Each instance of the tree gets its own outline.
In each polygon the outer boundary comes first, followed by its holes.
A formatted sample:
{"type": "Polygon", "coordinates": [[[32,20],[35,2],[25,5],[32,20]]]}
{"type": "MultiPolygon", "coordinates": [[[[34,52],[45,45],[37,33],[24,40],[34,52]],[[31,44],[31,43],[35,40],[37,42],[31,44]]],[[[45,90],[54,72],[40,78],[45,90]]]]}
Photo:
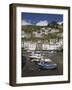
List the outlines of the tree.
{"type": "Polygon", "coordinates": [[[50,25],[51,25],[52,28],[57,28],[57,21],[52,21],[50,25]]]}

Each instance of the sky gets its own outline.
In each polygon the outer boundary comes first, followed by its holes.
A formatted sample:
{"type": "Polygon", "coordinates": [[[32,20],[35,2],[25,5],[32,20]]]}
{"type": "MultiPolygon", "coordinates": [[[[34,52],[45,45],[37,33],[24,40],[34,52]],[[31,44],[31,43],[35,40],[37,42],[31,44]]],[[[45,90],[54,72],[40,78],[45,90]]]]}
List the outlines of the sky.
{"type": "Polygon", "coordinates": [[[63,15],[61,14],[47,14],[33,13],[26,13],[22,12],[21,15],[22,25],[35,25],[39,26],[43,25],[43,26],[47,25],[53,21],[59,22],[63,22],[63,15]]]}

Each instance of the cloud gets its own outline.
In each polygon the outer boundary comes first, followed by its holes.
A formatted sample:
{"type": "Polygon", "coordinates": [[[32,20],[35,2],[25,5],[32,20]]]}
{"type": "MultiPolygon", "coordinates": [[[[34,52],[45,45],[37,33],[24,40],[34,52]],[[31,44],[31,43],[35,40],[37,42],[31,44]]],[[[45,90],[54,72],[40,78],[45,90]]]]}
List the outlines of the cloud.
{"type": "Polygon", "coordinates": [[[63,21],[60,22],[56,23],[60,25],[64,22],[63,21]]]}
{"type": "Polygon", "coordinates": [[[40,22],[36,23],[36,26],[47,26],[48,25],[48,21],[46,20],[42,21],[38,21],[40,22]]]}
{"type": "Polygon", "coordinates": [[[24,20],[22,20],[21,25],[32,25],[32,23],[28,21],[24,20]]]}

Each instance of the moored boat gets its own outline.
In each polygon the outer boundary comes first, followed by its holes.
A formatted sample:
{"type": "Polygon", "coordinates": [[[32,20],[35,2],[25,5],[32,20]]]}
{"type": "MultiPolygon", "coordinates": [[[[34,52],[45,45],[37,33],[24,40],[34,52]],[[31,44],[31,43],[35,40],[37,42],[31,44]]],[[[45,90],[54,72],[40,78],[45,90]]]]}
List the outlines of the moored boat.
{"type": "Polygon", "coordinates": [[[56,69],[57,68],[57,64],[52,61],[53,60],[47,59],[45,61],[41,61],[36,64],[38,65],[40,69],[50,69],[48,70],[52,69],[56,69]],[[48,60],[48,61],[47,62],[47,60],[48,60]]]}

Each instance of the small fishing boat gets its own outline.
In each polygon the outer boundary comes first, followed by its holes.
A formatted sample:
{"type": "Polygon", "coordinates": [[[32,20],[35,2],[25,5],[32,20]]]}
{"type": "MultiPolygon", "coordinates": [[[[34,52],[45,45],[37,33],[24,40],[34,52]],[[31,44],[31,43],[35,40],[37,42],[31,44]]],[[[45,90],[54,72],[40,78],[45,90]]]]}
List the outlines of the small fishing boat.
{"type": "Polygon", "coordinates": [[[29,58],[34,59],[40,59],[41,58],[41,54],[33,52],[32,52],[30,56],[29,57],[29,58]]]}
{"type": "Polygon", "coordinates": [[[39,59],[41,57],[37,55],[33,55],[28,57],[32,58],[30,59],[35,59],[33,58],[39,59]]]}
{"type": "Polygon", "coordinates": [[[49,54],[52,54],[57,52],[54,50],[52,51],[48,51],[49,54]]]}
{"type": "Polygon", "coordinates": [[[53,60],[47,59],[43,61],[41,61],[38,63],[36,64],[38,65],[40,69],[50,69],[48,70],[52,69],[56,69],[57,68],[57,64],[52,61],[53,60]]]}

